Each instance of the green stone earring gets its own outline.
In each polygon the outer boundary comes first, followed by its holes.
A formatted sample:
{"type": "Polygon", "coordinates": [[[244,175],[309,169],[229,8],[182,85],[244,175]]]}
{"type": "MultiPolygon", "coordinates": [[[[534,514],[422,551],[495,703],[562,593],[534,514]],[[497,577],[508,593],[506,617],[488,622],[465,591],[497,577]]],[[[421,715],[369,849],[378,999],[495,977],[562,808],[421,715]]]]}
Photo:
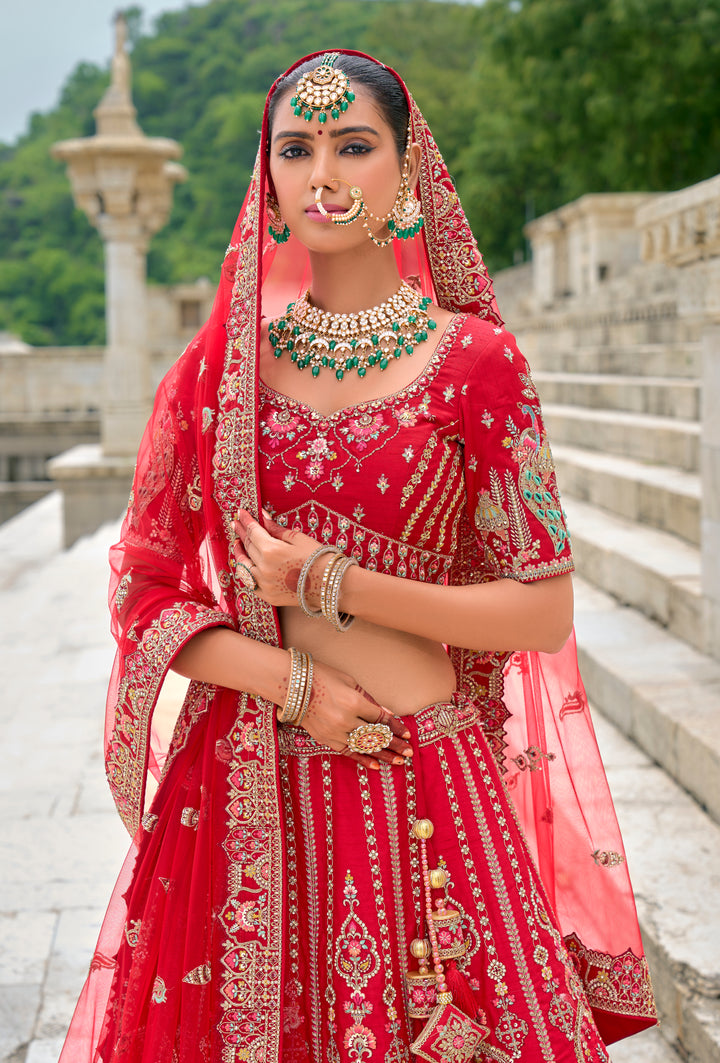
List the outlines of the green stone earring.
{"type": "Polygon", "coordinates": [[[269,223],[268,228],[269,234],[276,244],[280,245],[286,243],[291,234],[287,225],[283,220],[278,201],[271,193],[267,193],[266,198],[266,211],[269,223]]]}

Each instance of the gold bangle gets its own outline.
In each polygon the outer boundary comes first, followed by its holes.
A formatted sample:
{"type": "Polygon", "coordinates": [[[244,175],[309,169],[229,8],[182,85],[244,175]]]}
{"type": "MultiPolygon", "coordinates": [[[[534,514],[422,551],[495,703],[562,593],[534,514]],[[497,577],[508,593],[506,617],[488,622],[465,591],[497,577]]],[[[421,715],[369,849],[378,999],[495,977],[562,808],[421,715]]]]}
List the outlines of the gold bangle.
{"type": "Polygon", "coordinates": [[[308,556],[302,566],[298,580],[297,589],[298,604],[303,613],[307,616],[313,618],[318,618],[322,616],[322,610],[311,610],[307,603],[305,595],[305,587],[310,570],[317,559],[329,553],[338,554],[341,552],[336,547],[323,545],[319,547],[308,556]]]}
{"type": "Polygon", "coordinates": [[[349,613],[340,613],[338,607],[342,581],[349,568],[358,565],[356,558],[339,555],[338,559],[331,561],[328,566],[329,571],[327,582],[323,581],[323,586],[321,590],[321,607],[324,618],[338,631],[342,632],[346,631],[354,621],[355,617],[349,613]]]}
{"type": "Polygon", "coordinates": [[[277,722],[283,724],[296,725],[304,716],[308,707],[312,690],[312,677],[313,669],[311,655],[295,648],[290,646],[291,668],[286,699],[277,722]]]}

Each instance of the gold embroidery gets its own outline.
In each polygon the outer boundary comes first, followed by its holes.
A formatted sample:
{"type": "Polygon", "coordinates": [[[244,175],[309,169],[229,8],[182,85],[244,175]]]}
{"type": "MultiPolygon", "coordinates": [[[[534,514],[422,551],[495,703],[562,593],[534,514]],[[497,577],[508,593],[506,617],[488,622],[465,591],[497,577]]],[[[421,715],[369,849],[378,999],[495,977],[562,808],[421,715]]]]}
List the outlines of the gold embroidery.
{"type": "Polygon", "coordinates": [[[209,964],[205,963],[187,972],[183,978],[182,982],[198,986],[203,986],[209,984],[211,980],[211,968],[209,964]]]}
{"type": "Polygon", "coordinates": [[[198,826],[199,816],[199,810],[189,807],[182,808],[181,817],[181,823],[185,826],[189,827],[192,829],[196,830],[198,826]]]}

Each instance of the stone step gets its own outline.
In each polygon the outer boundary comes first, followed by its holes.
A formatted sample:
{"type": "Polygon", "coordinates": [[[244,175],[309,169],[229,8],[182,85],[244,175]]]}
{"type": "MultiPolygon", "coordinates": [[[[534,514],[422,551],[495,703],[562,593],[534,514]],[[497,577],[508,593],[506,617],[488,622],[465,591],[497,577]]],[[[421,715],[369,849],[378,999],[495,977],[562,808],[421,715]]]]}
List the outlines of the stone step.
{"type": "Polygon", "coordinates": [[[699,422],[620,411],[597,410],[547,403],[543,410],[550,437],[554,443],[582,447],[658,464],[665,464],[693,472],[699,468],[699,447],[700,427],[699,422]]]}
{"type": "Polygon", "coordinates": [[[562,496],[570,495],[626,518],[678,536],[695,545],[700,544],[700,480],[696,474],[667,466],[653,465],[614,455],[561,444],[551,447],[562,496]]]}
{"type": "Polygon", "coordinates": [[[703,621],[703,605],[700,590],[700,551],[696,548],[673,535],[628,520],[566,495],[564,501],[576,566],[581,576],[610,594],[622,604],[629,605],[665,627],[673,634],[701,650],[705,649],[706,639],[703,621]]]}
{"type": "MultiPolygon", "coordinates": [[[[610,1049],[612,1063],[661,1063],[676,1053],[687,1063],[718,1063],[720,1052],[720,827],[657,765],[598,713],[594,713],[596,731],[622,832],[661,1023],[659,1030],[642,1033],[610,1049]]],[[[645,643],[642,637],[632,648],[641,657],[645,643]]]]}
{"type": "Polygon", "coordinates": [[[689,793],[716,823],[720,824],[720,664],[632,608],[622,606],[608,594],[591,585],[581,575],[575,577],[575,622],[581,671],[591,703],[689,793]]]}
{"type": "Polygon", "coordinates": [[[543,371],[532,373],[542,401],[546,403],[625,411],[688,420],[698,420],[700,411],[700,385],[696,379],[682,379],[653,376],[635,376],[605,373],[549,372],[543,371]]]}
{"type": "Polygon", "coordinates": [[[533,345],[529,347],[531,367],[536,370],[567,372],[623,374],[683,378],[697,378],[700,373],[701,354],[699,343],[666,343],[640,344],[625,346],[615,344],[597,345],[557,346],[533,345]]]}

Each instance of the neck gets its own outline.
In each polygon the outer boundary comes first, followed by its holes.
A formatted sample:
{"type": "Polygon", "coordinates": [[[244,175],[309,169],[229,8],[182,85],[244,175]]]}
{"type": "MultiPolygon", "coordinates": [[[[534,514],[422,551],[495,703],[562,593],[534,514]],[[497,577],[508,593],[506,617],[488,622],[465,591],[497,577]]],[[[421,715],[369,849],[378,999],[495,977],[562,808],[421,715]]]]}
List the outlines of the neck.
{"type": "Polygon", "coordinates": [[[384,302],[398,290],[401,279],[392,245],[379,249],[368,240],[366,248],[355,248],[351,251],[335,254],[310,252],[312,279],[310,290],[312,304],[333,314],[356,313],[384,302]]]}

